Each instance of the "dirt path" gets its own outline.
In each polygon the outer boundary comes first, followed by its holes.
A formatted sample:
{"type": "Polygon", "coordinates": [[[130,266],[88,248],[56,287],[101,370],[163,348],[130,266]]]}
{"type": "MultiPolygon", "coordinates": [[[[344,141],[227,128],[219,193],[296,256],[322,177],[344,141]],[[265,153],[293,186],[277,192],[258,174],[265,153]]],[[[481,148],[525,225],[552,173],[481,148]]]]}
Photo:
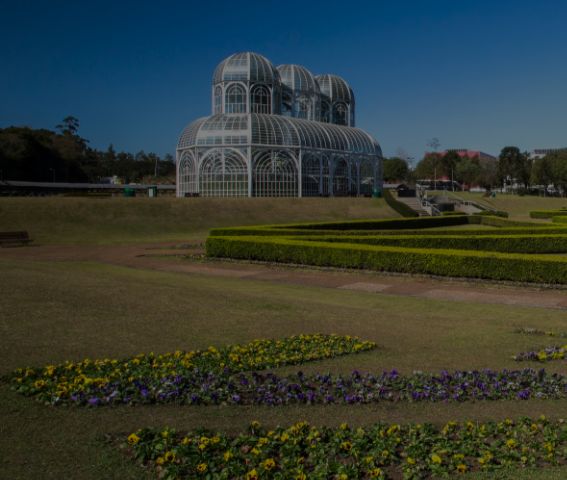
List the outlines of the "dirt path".
{"type": "Polygon", "coordinates": [[[89,261],[135,268],[181,273],[218,276],[301,285],[361,291],[378,294],[419,297],[444,300],[558,309],[567,309],[567,289],[549,289],[527,286],[505,285],[488,282],[445,279],[385,274],[377,272],[366,272],[346,271],[239,262],[208,261],[181,257],[203,253],[199,245],[183,245],[161,244],[157,245],[92,246],[34,246],[18,248],[0,248],[0,259],[16,259],[32,261],[89,261]]]}

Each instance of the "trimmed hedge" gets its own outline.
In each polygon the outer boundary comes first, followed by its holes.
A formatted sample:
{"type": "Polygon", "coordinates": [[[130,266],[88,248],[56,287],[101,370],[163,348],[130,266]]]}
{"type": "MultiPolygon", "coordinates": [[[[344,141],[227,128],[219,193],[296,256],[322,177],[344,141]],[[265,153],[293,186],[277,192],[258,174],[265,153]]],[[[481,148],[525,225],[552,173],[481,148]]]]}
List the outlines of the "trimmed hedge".
{"type": "MultiPolygon", "coordinates": [[[[543,233],[558,234],[567,232],[564,227],[553,226],[537,223],[512,221],[498,217],[471,215],[456,215],[445,217],[425,217],[405,219],[362,220],[343,222],[329,222],[294,224],[233,227],[211,229],[210,236],[235,236],[239,235],[274,236],[327,234],[340,235],[399,235],[399,230],[403,230],[403,235],[422,235],[431,233],[437,235],[455,235],[455,230],[445,230],[427,231],[422,229],[472,224],[499,227],[495,234],[520,234],[543,233]]],[[[458,235],[487,235],[487,230],[472,229],[470,230],[459,230],[458,235]]]]}
{"type": "Polygon", "coordinates": [[[383,192],[383,196],[386,202],[389,206],[403,217],[408,218],[419,217],[419,214],[412,209],[406,204],[395,199],[392,194],[389,190],[385,189],[383,192]]]}
{"type": "Polygon", "coordinates": [[[482,210],[482,211],[475,213],[475,215],[488,216],[507,218],[508,218],[509,214],[505,211],[495,210],[492,211],[488,210],[482,210]]]}
{"type": "Polygon", "coordinates": [[[458,211],[445,211],[440,214],[443,216],[451,216],[464,215],[468,215],[464,212],[458,211]]]}
{"type": "Polygon", "coordinates": [[[489,251],[508,253],[567,253],[567,230],[565,235],[485,235],[481,236],[455,235],[426,235],[396,236],[392,235],[370,236],[339,236],[307,237],[300,240],[336,243],[344,243],[399,247],[409,248],[446,249],[489,251]]]}
{"type": "Polygon", "coordinates": [[[530,218],[541,219],[550,219],[555,216],[567,215],[567,208],[562,208],[555,210],[538,210],[529,212],[530,218]]]}
{"type": "Polygon", "coordinates": [[[529,282],[567,284],[567,258],[535,255],[436,249],[424,249],[321,242],[265,237],[241,237],[208,237],[206,244],[207,256],[326,266],[366,269],[407,273],[419,273],[459,277],[468,277],[529,282]]]}
{"type": "Polygon", "coordinates": [[[552,218],[552,222],[555,223],[563,224],[567,224],[567,216],[555,216],[553,217],[552,218]]]}

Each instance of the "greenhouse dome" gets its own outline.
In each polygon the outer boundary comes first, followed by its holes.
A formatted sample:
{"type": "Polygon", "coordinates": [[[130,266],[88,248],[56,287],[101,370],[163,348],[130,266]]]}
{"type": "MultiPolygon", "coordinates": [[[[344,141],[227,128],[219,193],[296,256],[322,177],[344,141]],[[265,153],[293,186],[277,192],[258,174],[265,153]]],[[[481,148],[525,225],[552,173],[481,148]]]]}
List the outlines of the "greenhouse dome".
{"type": "Polygon", "coordinates": [[[177,196],[322,196],[371,195],[374,190],[381,188],[382,168],[382,154],[378,142],[366,132],[348,125],[354,125],[354,94],[346,82],[339,77],[330,75],[315,77],[304,67],[297,65],[281,65],[277,69],[263,56],[249,52],[232,55],[219,64],[214,74],[212,87],[213,115],[195,120],[186,127],[180,136],[177,147],[177,196]],[[338,105],[346,105],[345,118],[333,116],[333,112],[338,105]],[[328,102],[329,115],[325,118],[322,102],[328,102]]]}

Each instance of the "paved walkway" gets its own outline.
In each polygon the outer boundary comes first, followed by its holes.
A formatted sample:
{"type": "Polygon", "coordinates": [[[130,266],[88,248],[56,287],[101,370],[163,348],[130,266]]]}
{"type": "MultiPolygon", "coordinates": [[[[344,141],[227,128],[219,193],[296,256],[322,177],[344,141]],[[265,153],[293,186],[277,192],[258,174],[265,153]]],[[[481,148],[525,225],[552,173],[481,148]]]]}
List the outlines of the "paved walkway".
{"type": "Polygon", "coordinates": [[[182,256],[203,253],[199,246],[187,245],[180,249],[170,245],[127,245],[123,246],[35,246],[16,248],[0,248],[0,259],[16,259],[34,261],[89,261],[135,268],[181,273],[217,276],[311,286],[361,291],[376,294],[419,297],[441,300],[510,305],[567,310],[567,289],[549,289],[525,286],[497,284],[493,282],[471,281],[383,274],[378,272],[364,272],[296,267],[240,262],[211,261],[187,258],[180,260],[182,256]]]}

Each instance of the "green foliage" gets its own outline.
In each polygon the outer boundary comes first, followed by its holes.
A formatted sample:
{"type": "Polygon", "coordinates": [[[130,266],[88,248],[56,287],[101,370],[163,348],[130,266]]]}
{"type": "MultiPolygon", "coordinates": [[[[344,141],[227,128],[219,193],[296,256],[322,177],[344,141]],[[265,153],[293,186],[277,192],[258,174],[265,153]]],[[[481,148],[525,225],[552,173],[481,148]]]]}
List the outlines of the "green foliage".
{"type": "Polygon", "coordinates": [[[0,168],[3,180],[16,180],[54,182],[99,182],[100,178],[116,175],[122,178],[127,182],[140,181],[146,176],[157,174],[161,176],[171,176],[175,174],[175,165],[171,155],[161,158],[155,154],[141,151],[134,155],[126,152],[116,153],[111,145],[105,152],[88,147],[88,141],[78,135],[79,121],[74,117],[66,117],[62,124],[57,126],[58,133],[45,129],[33,129],[26,127],[11,127],[0,130],[0,168]]]}
{"type": "Polygon", "coordinates": [[[404,181],[408,179],[409,173],[409,168],[407,162],[403,159],[394,157],[392,158],[385,158],[383,161],[383,174],[384,180],[388,182],[393,181],[404,181]]]}
{"type": "Polygon", "coordinates": [[[376,246],[353,244],[341,244],[269,237],[208,237],[206,244],[207,256],[276,262],[365,269],[406,273],[420,273],[447,276],[480,278],[526,282],[551,283],[567,284],[567,258],[521,254],[490,253],[474,251],[376,246]]]}
{"type": "Polygon", "coordinates": [[[556,216],[567,215],[567,209],[563,208],[562,209],[556,210],[540,210],[530,211],[529,214],[531,218],[538,219],[548,219],[552,218],[556,216]]]}
{"type": "Polygon", "coordinates": [[[554,223],[567,224],[567,216],[553,216],[552,218],[552,222],[554,223]]]}
{"type": "Polygon", "coordinates": [[[462,235],[457,231],[453,231],[453,235],[434,235],[434,231],[429,235],[402,235],[356,236],[352,235],[304,237],[302,240],[336,243],[346,243],[385,246],[393,246],[407,248],[422,248],[433,249],[489,251],[508,253],[567,253],[567,228],[563,234],[517,235],[510,235],[490,234],[472,236],[462,235]]]}
{"type": "Polygon", "coordinates": [[[532,255],[539,253],[562,253],[567,251],[567,229],[541,227],[530,223],[528,228],[520,228],[520,223],[493,216],[469,216],[458,215],[413,219],[343,222],[233,229],[215,229],[205,244],[208,256],[327,266],[466,277],[545,283],[567,283],[567,258],[532,255]],[[471,223],[496,224],[512,227],[499,230],[500,235],[478,229],[474,234],[467,231],[431,231],[427,233],[414,229],[438,226],[465,225],[471,223]],[[298,236],[297,231],[311,232],[311,236],[298,236]],[[394,230],[412,230],[396,235],[394,230]]]}
{"type": "Polygon", "coordinates": [[[492,211],[488,210],[484,210],[477,213],[474,215],[498,217],[507,218],[508,218],[509,214],[507,212],[503,211],[496,210],[492,211]]]}
{"type": "Polygon", "coordinates": [[[416,212],[407,205],[406,204],[395,199],[390,191],[386,189],[383,193],[384,198],[387,204],[394,210],[401,215],[406,218],[419,217],[418,213],[416,212]]]}
{"type": "Polygon", "coordinates": [[[531,160],[529,159],[527,154],[520,152],[519,148],[513,146],[503,147],[499,156],[498,167],[498,172],[500,179],[504,182],[509,180],[518,182],[522,184],[527,188],[530,184],[531,170],[531,160]]]}
{"type": "Polygon", "coordinates": [[[567,443],[567,428],[562,420],[550,421],[543,415],[538,419],[523,417],[516,421],[509,419],[499,422],[450,421],[441,427],[426,423],[405,425],[380,423],[352,429],[345,422],[337,428],[311,426],[304,420],[288,427],[264,428],[256,421],[252,422],[247,431],[231,436],[212,430],[200,429],[182,434],[170,428],[149,428],[137,430],[124,439],[122,445],[129,448],[130,456],[143,466],[145,471],[156,468],[162,478],[235,478],[251,480],[262,478],[312,480],[337,479],[393,479],[456,478],[471,471],[490,472],[492,478],[515,467],[550,467],[562,464],[567,443]]]}
{"type": "Polygon", "coordinates": [[[440,213],[443,216],[451,216],[466,215],[466,213],[465,212],[457,211],[445,211],[440,213]]]}

